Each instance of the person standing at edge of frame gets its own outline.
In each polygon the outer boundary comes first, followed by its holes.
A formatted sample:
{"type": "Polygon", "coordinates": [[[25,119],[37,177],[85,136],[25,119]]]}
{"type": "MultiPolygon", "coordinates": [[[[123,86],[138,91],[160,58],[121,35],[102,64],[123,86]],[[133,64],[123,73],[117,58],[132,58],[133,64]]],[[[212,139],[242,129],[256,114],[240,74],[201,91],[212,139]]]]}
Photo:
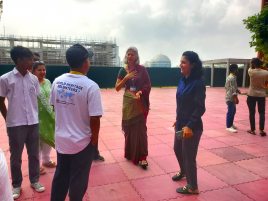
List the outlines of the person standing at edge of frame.
{"type": "Polygon", "coordinates": [[[22,161],[22,155],[24,144],[26,145],[28,157],[28,161],[29,175],[31,186],[35,191],[40,192],[45,191],[45,187],[39,183],[39,178],[40,174],[39,169],[40,164],[39,159],[39,129],[38,108],[37,97],[40,92],[38,78],[27,70],[33,65],[33,54],[29,49],[21,46],[16,46],[11,49],[10,55],[16,66],[13,70],[1,76],[0,81],[0,109],[3,116],[6,121],[7,131],[9,140],[10,154],[11,152],[10,161],[13,192],[13,198],[16,199],[20,197],[21,193],[21,186],[23,178],[21,169],[22,161]],[[5,97],[7,97],[8,103],[8,109],[6,108],[5,101],[5,97]]]}

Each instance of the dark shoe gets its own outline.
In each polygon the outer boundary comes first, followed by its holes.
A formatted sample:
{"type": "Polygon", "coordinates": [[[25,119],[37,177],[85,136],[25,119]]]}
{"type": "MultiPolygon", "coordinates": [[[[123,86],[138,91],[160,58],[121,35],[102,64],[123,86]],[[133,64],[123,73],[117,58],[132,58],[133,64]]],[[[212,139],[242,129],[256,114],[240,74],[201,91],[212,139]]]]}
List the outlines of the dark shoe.
{"type": "Polygon", "coordinates": [[[253,130],[249,130],[247,131],[249,134],[256,135],[255,131],[253,130]]]}
{"type": "Polygon", "coordinates": [[[178,188],[176,190],[177,193],[186,194],[199,194],[199,190],[197,189],[191,189],[187,184],[186,186],[178,188]]]}
{"type": "Polygon", "coordinates": [[[144,169],[146,170],[148,166],[148,162],[145,160],[141,160],[143,161],[139,161],[139,166],[140,166],[144,169]]]}
{"type": "Polygon", "coordinates": [[[105,161],[104,157],[100,155],[99,155],[93,160],[98,161],[105,161]]]}
{"type": "Polygon", "coordinates": [[[173,182],[174,181],[178,181],[185,177],[185,174],[184,174],[180,172],[177,173],[177,174],[172,177],[173,182]]]}
{"type": "Polygon", "coordinates": [[[267,135],[265,131],[261,130],[260,133],[261,136],[263,137],[267,135]]]}

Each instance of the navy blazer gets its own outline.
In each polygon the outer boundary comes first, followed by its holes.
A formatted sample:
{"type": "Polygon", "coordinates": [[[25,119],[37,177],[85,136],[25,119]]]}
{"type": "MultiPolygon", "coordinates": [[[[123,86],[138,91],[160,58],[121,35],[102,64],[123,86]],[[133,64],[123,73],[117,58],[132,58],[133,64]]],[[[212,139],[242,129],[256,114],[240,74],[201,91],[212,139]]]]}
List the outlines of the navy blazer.
{"type": "Polygon", "coordinates": [[[190,76],[190,77],[186,78],[184,77],[180,79],[177,89],[176,97],[177,107],[176,114],[177,112],[176,121],[176,130],[181,130],[185,125],[193,130],[203,130],[203,123],[201,118],[202,116],[205,112],[205,106],[206,90],[204,82],[202,78],[196,79],[195,79],[190,76]]]}

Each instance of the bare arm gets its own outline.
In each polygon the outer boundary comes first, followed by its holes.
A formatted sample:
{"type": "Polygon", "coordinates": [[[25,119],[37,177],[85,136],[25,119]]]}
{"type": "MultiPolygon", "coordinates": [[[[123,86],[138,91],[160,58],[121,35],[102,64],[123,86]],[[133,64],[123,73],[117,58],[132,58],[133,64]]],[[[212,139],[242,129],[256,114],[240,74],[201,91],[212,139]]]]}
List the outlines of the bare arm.
{"type": "Polygon", "coordinates": [[[101,116],[91,116],[90,119],[90,126],[92,134],[91,139],[91,144],[94,144],[92,145],[97,146],[98,142],[99,133],[100,127],[100,120],[101,116]]]}
{"type": "Polygon", "coordinates": [[[6,120],[7,110],[5,103],[5,97],[0,97],[0,110],[2,115],[5,120],[6,120]]]}

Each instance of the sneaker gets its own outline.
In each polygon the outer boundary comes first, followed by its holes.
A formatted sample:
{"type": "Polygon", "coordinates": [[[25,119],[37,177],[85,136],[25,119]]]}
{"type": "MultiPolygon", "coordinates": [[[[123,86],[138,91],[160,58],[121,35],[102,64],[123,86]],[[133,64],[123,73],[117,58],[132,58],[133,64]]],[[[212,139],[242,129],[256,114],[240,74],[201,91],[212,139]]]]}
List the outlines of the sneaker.
{"type": "Polygon", "coordinates": [[[236,130],[239,129],[234,125],[231,126],[231,127],[236,130]]]}
{"type": "Polygon", "coordinates": [[[45,187],[38,182],[34,183],[32,183],[31,186],[35,191],[40,193],[41,192],[45,191],[45,187]]]}
{"type": "Polygon", "coordinates": [[[228,128],[226,128],[226,131],[233,133],[237,133],[237,130],[232,127],[228,128]]]}
{"type": "Polygon", "coordinates": [[[13,188],[12,192],[13,194],[13,198],[14,200],[19,198],[20,196],[21,191],[21,187],[16,187],[18,188],[13,188]]]}
{"type": "Polygon", "coordinates": [[[100,155],[99,155],[93,160],[98,161],[105,161],[104,157],[100,155]]]}

